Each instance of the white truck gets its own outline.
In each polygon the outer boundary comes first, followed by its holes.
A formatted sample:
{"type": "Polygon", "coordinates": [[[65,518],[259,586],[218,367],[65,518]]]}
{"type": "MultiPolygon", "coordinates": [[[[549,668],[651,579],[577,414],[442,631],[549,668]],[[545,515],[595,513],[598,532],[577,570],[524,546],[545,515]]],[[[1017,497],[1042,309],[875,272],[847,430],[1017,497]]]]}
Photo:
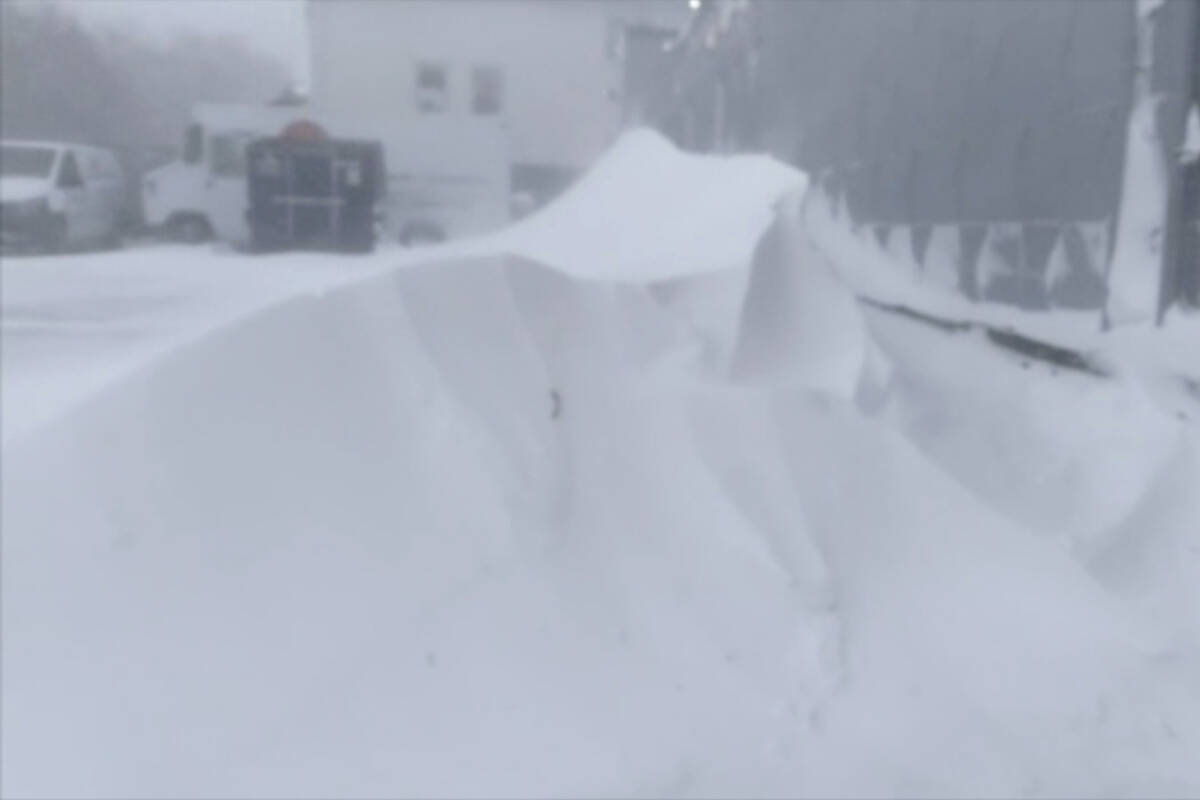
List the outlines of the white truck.
{"type": "Polygon", "coordinates": [[[332,120],[312,107],[201,104],[193,109],[192,120],[185,132],[181,159],[151,172],[143,179],[142,198],[147,225],[184,241],[201,241],[213,237],[241,245],[249,239],[245,148],[256,139],[277,136],[290,126],[307,122],[335,138],[364,139],[381,142],[388,175],[380,222],[382,236],[407,244],[478,234],[502,227],[510,220],[510,158],[506,130],[498,120],[439,117],[395,119],[382,114],[332,120]]]}

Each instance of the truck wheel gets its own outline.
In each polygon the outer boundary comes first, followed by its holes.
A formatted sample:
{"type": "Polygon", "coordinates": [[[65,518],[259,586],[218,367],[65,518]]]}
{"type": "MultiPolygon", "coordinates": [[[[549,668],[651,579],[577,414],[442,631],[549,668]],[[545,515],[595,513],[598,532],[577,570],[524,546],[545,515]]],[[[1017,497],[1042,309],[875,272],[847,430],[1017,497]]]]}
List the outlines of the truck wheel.
{"type": "Polygon", "coordinates": [[[173,240],[193,244],[209,241],[214,234],[210,223],[204,216],[197,214],[186,214],[173,217],[168,224],[168,236],[173,240]]]}

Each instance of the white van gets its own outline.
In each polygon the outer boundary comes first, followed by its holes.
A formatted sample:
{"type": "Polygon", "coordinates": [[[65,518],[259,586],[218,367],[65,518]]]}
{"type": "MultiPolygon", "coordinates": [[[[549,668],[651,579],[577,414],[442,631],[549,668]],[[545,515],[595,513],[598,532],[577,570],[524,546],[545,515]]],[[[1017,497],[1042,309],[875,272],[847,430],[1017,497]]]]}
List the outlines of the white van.
{"type": "Polygon", "coordinates": [[[182,159],[148,173],[142,181],[142,204],[147,224],[177,239],[198,241],[213,237],[238,244],[249,241],[246,148],[257,139],[279,136],[294,125],[310,125],[333,138],[370,140],[381,142],[388,179],[380,207],[382,233],[386,238],[407,243],[452,238],[498,229],[510,220],[510,163],[507,132],[497,121],[477,119],[411,119],[384,112],[353,119],[325,114],[312,107],[284,107],[223,104],[198,104],[185,134],[182,159]]]}
{"type": "Polygon", "coordinates": [[[5,247],[32,248],[50,253],[89,245],[112,246],[118,243],[127,218],[127,200],[125,176],[116,156],[108,150],[90,146],[57,142],[4,140],[0,145],[0,238],[5,247]]]}

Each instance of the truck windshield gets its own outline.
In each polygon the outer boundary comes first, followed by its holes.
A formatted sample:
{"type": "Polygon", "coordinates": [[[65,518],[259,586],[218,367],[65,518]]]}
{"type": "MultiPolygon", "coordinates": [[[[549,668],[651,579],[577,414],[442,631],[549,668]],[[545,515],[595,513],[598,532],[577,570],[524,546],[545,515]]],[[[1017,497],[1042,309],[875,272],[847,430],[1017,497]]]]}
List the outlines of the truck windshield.
{"type": "Polygon", "coordinates": [[[54,163],[56,152],[53,148],[10,145],[3,145],[0,149],[0,175],[7,177],[27,177],[44,178],[50,175],[54,163]]]}
{"type": "Polygon", "coordinates": [[[246,173],[246,148],[257,137],[253,134],[246,132],[235,132],[211,137],[210,141],[212,169],[213,174],[220,176],[233,177],[243,177],[246,173]]]}

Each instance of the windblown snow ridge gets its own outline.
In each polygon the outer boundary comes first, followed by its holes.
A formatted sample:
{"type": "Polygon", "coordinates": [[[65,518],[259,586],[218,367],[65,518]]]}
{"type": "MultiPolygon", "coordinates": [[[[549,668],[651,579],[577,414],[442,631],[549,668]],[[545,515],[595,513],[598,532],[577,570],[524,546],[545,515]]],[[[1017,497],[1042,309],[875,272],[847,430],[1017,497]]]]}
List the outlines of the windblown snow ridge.
{"type": "Polygon", "coordinates": [[[4,792],[18,795],[498,794],[877,794],[987,792],[1102,793],[1133,785],[1176,794],[1194,787],[1195,702],[1170,671],[1153,692],[1135,680],[1159,639],[1140,632],[1074,561],[980,503],[880,421],[865,419],[850,400],[796,385],[724,384],[696,354],[692,330],[643,287],[583,282],[529,262],[491,259],[408,270],[283,304],[173,352],[4,453],[4,792]],[[1141,737],[1136,758],[1115,746],[1126,736],[1141,737]]]}

